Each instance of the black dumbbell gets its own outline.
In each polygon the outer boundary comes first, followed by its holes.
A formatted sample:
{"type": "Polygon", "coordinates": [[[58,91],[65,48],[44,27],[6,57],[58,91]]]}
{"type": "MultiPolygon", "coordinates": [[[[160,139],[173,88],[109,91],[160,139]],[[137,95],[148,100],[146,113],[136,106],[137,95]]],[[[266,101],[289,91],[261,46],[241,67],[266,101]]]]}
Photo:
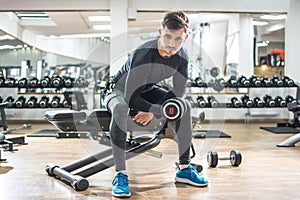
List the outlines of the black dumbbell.
{"type": "Polygon", "coordinates": [[[254,104],[254,107],[256,107],[260,108],[265,106],[265,102],[260,98],[259,97],[255,97],[253,100],[254,104]]]}
{"type": "Polygon", "coordinates": [[[274,76],[271,77],[270,81],[271,81],[273,86],[275,86],[280,87],[284,85],[283,81],[280,79],[278,78],[280,77],[278,77],[274,75],[274,76]]]}
{"type": "Polygon", "coordinates": [[[197,85],[195,84],[193,79],[189,78],[187,80],[186,86],[187,84],[187,87],[193,87],[197,85]]]}
{"type": "Polygon", "coordinates": [[[242,96],[241,99],[242,102],[245,107],[249,108],[253,107],[254,103],[252,99],[251,100],[249,96],[245,94],[245,95],[242,96]]]}
{"type": "Polygon", "coordinates": [[[285,98],[285,99],[288,105],[288,103],[298,104],[298,103],[297,99],[296,99],[290,95],[287,95],[285,98]]]}
{"type": "Polygon", "coordinates": [[[265,102],[265,106],[270,107],[275,107],[276,105],[275,101],[270,95],[266,94],[263,98],[264,102],[265,102]]]}
{"type": "Polygon", "coordinates": [[[207,103],[208,107],[210,107],[214,108],[219,106],[219,103],[214,96],[209,96],[207,97],[208,105],[207,103]]]}
{"type": "Polygon", "coordinates": [[[282,80],[284,84],[284,86],[291,87],[295,85],[293,84],[295,84],[293,80],[287,76],[283,76],[285,77],[282,77],[282,80]]]}
{"type": "Polygon", "coordinates": [[[18,82],[18,87],[23,88],[27,86],[27,78],[21,78],[18,82]]]}
{"type": "Polygon", "coordinates": [[[199,87],[205,87],[205,83],[201,77],[197,77],[196,79],[195,77],[194,83],[199,87]]]}
{"type": "Polygon", "coordinates": [[[243,87],[249,87],[250,86],[250,82],[249,79],[248,79],[244,76],[243,75],[239,77],[238,82],[238,86],[243,87]]]}
{"type": "Polygon", "coordinates": [[[52,77],[52,86],[55,87],[62,87],[63,85],[63,79],[59,76],[56,76],[52,77]]]}
{"type": "Polygon", "coordinates": [[[239,101],[237,97],[232,97],[231,100],[232,106],[236,108],[240,108],[241,106],[242,105],[240,99],[239,101]]]}
{"type": "Polygon", "coordinates": [[[51,103],[50,104],[52,108],[56,108],[59,107],[60,103],[60,99],[61,100],[59,96],[54,96],[52,99],[51,103]]]}
{"type": "Polygon", "coordinates": [[[68,108],[71,107],[71,102],[69,100],[65,99],[63,99],[62,104],[62,105],[64,108],[68,108]]]}
{"type": "Polygon", "coordinates": [[[275,103],[277,107],[286,107],[287,105],[286,100],[284,99],[280,96],[276,96],[275,99],[275,103]]]}
{"type": "Polygon", "coordinates": [[[167,119],[171,121],[177,120],[181,118],[184,114],[187,108],[187,106],[183,99],[179,98],[171,98],[167,100],[162,104],[162,111],[161,111],[163,116],[167,119]]]}
{"type": "Polygon", "coordinates": [[[41,87],[50,87],[51,83],[51,78],[48,76],[46,76],[42,78],[40,82],[41,87]]]}
{"type": "Polygon", "coordinates": [[[38,87],[39,83],[39,80],[38,79],[34,77],[35,78],[31,78],[28,85],[33,88],[38,87]]]}
{"type": "Polygon", "coordinates": [[[31,96],[28,100],[27,102],[27,106],[28,108],[32,108],[36,107],[37,99],[35,96],[31,96]]]}
{"type": "Polygon", "coordinates": [[[201,108],[203,108],[207,106],[207,102],[206,102],[204,97],[202,96],[198,96],[197,98],[198,106],[201,108]]]}
{"type": "Polygon", "coordinates": [[[15,102],[15,106],[16,108],[20,108],[25,107],[26,98],[23,96],[22,96],[18,97],[18,98],[15,102]]]}
{"type": "Polygon", "coordinates": [[[235,76],[231,76],[227,81],[226,83],[227,87],[237,87],[238,85],[237,77],[235,76]]]}
{"type": "Polygon", "coordinates": [[[8,79],[7,77],[4,83],[5,86],[10,87],[14,87],[16,83],[16,82],[15,78],[12,77],[8,77],[8,79]]]}
{"type": "Polygon", "coordinates": [[[272,82],[267,78],[263,76],[262,78],[261,76],[261,86],[267,87],[271,87],[272,86],[272,82]]]}
{"type": "Polygon", "coordinates": [[[261,86],[261,82],[260,78],[259,80],[257,76],[253,75],[249,78],[250,84],[250,86],[255,87],[260,87],[261,86]]]}
{"type": "Polygon", "coordinates": [[[218,153],[215,151],[209,151],[207,155],[207,160],[209,167],[211,167],[213,168],[217,166],[219,160],[230,160],[230,162],[232,166],[237,167],[241,164],[242,160],[242,156],[240,151],[238,150],[231,150],[230,153],[229,157],[218,157],[218,153]]]}
{"type": "Polygon", "coordinates": [[[45,108],[48,106],[49,101],[49,97],[45,96],[42,96],[38,104],[40,106],[38,107],[45,108]]]}
{"type": "Polygon", "coordinates": [[[63,77],[63,81],[64,87],[72,87],[74,83],[74,79],[70,77],[63,77]]]}

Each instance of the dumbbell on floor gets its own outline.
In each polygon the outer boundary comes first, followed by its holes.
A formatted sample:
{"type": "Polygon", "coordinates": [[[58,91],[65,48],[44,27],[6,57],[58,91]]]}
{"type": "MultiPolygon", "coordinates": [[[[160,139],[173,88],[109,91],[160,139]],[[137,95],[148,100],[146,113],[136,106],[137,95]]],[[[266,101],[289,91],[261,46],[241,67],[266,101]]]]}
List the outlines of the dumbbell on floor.
{"type": "Polygon", "coordinates": [[[235,167],[237,167],[241,164],[242,160],[242,156],[240,151],[238,150],[231,150],[229,157],[218,157],[218,153],[215,151],[209,151],[207,155],[207,160],[209,167],[216,167],[218,164],[218,160],[230,160],[231,165],[235,167]]]}

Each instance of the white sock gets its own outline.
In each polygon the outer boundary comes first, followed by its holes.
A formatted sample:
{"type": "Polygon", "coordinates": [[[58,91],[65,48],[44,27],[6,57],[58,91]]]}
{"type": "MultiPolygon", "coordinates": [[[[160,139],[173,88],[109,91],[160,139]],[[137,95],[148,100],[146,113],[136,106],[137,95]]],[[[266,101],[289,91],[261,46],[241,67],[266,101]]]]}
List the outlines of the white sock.
{"type": "Polygon", "coordinates": [[[126,170],[120,170],[122,171],[117,171],[115,172],[115,176],[119,175],[117,174],[121,172],[122,173],[125,175],[127,175],[126,170]]]}
{"type": "Polygon", "coordinates": [[[179,167],[180,170],[182,170],[186,169],[189,165],[190,164],[180,164],[179,167]]]}

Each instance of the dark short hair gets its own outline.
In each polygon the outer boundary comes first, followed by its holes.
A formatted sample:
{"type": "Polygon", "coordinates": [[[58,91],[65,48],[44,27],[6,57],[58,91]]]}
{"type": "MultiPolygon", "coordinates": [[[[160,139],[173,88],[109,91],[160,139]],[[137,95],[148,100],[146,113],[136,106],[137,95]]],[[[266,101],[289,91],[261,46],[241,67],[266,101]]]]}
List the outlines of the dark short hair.
{"type": "Polygon", "coordinates": [[[163,28],[166,27],[169,29],[173,30],[177,30],[183,28],[184,28],[187,33],[189,26],[189,19],[186,14],[182,11],[171,11],[167,13],[166,13],[163,18],[162,24],[163,28]]]}

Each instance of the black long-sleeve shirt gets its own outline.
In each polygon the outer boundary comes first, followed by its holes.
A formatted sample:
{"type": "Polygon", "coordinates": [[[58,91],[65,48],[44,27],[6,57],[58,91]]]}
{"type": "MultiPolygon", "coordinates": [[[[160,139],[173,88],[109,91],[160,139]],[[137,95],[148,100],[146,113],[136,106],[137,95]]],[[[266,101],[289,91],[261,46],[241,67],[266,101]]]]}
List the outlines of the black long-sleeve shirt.
{"type": "Polygon", "coordinates": [[[113,80],[116,84],[116,88],[121,89],[124,93],[124,97],[128,105],[135,105],[134,107],[139,110],[148,112],[153,104],[146,100],[141,98],[140,94],[144,91],[150,86],[158,83],[165,79],[172,77],[173,81],[173,86],[172,91],[176,96],[181,97],[183,96],[186,88],[186,84],[188,73],[188,55],[186,49],[182,48],[174,55],[170,57],[166,58],[162,57],[159,53],[157,48],[158,40],[149,41],[141,45],[135,50],[131,54],[125,63],[119,71],[113,76],[113,80]]]}

